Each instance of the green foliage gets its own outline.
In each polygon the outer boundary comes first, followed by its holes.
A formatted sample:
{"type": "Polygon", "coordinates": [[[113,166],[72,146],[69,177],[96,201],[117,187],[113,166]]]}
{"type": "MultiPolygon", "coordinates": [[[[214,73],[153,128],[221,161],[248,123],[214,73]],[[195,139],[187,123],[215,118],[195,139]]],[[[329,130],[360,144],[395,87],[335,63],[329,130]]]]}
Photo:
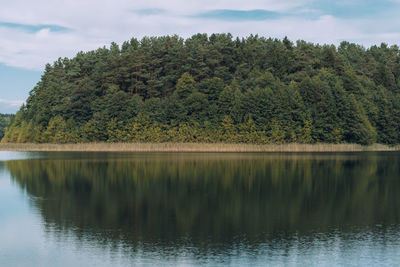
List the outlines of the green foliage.
{"type": "Polygon", "coordinates": [[[180,99],[184,99],[186,98],[195,91],[195,82],[193,78],[189,73],[185,72],[177,82],[175,93],[178,97],[180,99]]]}
{"type": "Polygon", "coordinates": [[[0,140],[4,137],[5,131],[7,126],[10,124],[13,117],[13,115],[1,114],[0,115],[0,140]]]}
{"type": "MultiPolygon", "coordinates": [[[[304,144],[308,144],[313,142],[313,140],[311,136],[312,128],[311,130],[311,125],[310,121],[306,120],[305,122],[304,120],[304,124],[302,127],[298,128],[297,127],[297,131],[296,142],[304,144]]],[[[338,143],[340,142],[340,135],[335,141],[338,143]]]]}
{"type": "Polygon", "coordinates": [[[65,120],[60,116],[56,116],[50,120],[49,124],[46,129],[43,133],[43,137],[46,142],[53,143],[67,143],[69,140],[67,129],[67,124],[65,120]]]}
{"type": "Polygon", "coordinates": [[[233,122],[233,121],[229,115],[225,115],[221,123],[221,133],[220,133],[222,141],[229,143],[233,143],[237,141],[237,131],[233,122]]]}
{"type": "Polygon", "coordinates": [[[56,143],[79,142],[174,142],[285,143],[347,143],[370,144],[376,142],[388,144],[400,144],[400,52],[397,46],[389,47],[383,44],[366,49],[357,45],[344,42],[338,47],[326,45],[322,46],[299,41],[294,44],[288,40],[268,39],[252,35],[247,38],[234,40],[230,34],[198,34],[185,40],[177,36],[170,36],[136,39],[126,42],[120,47],[114,43],[108,48],[102,48],[85,53],[81,52],[71,59],[59,59],[52,65],[47,65],[41,80],[30,93],[26,103],[11,121],[10,117],[0,115],[0,137],[3,142],[51,142],[56,143]]]}
{"type": "Polygon", "coordinates": [[[219,78],[215,77],[211,79],[206,79],[199,82],[199,91],[207,96],[208,102],[209,100],[211,104],[218,100],[219,96],[224,88],[224,81],[219,78]]]}

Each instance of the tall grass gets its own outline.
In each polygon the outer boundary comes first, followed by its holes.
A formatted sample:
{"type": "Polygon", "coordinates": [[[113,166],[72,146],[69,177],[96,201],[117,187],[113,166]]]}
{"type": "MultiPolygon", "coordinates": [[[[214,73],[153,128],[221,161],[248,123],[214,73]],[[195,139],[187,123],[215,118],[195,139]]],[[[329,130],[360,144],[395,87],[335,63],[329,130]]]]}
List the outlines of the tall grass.
{"type": "Polygon", "coordinates": [[[370,146],[363,146],[355,144],[284,144],[280,145],[274,144],[261,145],[249,144],[236,144],[214,143],[89,143],[67,144],[59,144],[7,143],[2,143],[0,146],[0,151],[76,151],[99,152],[176,152],[348,152],[371,151],[400,151],[400,146],[388,146],[379,144],[375,144],[370,146]]]}

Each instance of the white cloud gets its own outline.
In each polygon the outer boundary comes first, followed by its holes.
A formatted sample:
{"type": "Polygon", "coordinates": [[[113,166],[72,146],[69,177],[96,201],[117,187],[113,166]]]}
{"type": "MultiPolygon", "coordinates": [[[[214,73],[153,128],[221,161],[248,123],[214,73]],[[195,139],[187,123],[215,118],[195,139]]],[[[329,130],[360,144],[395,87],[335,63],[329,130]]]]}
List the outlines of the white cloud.
{"type": "Polygon", "coordinates": [[[20,107],[24,102],[25,101],[19,100],[11,100],[1,99],[0,97],[0,104],[4,104],[7,105],[11,107],[20,107]]]}
{"type": "Polygon", "coordinates": [[[247,10],[256,9],[262,9],[281,12],[289,11],[299,14],[308,8],[305,4],[311,0],[287,0],[283,1],[273,0],[206,0],[202,1],[174,0],[167,1],[151,0],[144,1],[118,0],[88,0],[84,1],[72,0],[39,0],[33,1],[23,0],[8,1],[0,0],[0,22],[5,22],[30,25],[56,25],[69,28],[69,31],[51,31],[51,27],[37,32],[29,32],[19,28],[8,28],[0,25],[0,62],[13,66],[41,70],[46,63],[51,63],[59,57],[71,57],[81,50],[85,51],[95,49],[104,45],[108,45],[113,41],[120,43],[133,37],[137,37],[172,34],[178,34],[184,37],[200,32],[212,33],[217,32],[229,32],[238,36],[246,36],[250,33],[281,38],[287,35],[291,40],[302,39],[313,42],[338,44],[342,40],[356,41],[366,45],[383,42],[394,43],[399,40],[398,22],[392,18],[387,18],[387,23],[383,19],[377,20],[338,19],[330,16],[324,16],[317,19],[306,18],[306,16],[284,17],[276,20],[231,22],[212,20],[204,20],[188,17],[193,14],[215,9],[247,10]],[[151,8],[166,9],[166,13],[159,13],[149,16],[143,16],[131,11],[151,8]]]}
{"type": "Polygon", "coordinates": [[[1,99],[0,97],[0,113],[15,113],[24,103],[24,101],[20,100],[11,100],[1,99]]]}

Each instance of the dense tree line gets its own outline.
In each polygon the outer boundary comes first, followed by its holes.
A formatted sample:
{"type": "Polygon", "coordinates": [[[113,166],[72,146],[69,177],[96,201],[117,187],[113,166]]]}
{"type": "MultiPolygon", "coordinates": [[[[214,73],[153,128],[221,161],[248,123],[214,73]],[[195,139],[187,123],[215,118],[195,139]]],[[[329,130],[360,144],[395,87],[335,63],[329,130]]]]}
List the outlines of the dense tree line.
{"type": "Polygon", "coordinates": [[[240,39],[227,34],[197,34],[185,40],[177,36],[156,37],[130,40],[119,46],[114,43],[108,48],[104,47],[90,52],[81,52],[71,59],[66,58],[57,60],[53,65],[47,65],[41,80],[31,92],[25,104],[17,114],[2,142],[90,142],[94,141],[157,142],[175,141],[186,142],[311,143],[317,142],[370,144],[375,142],[387,144],[400,144],[400,47],[383,44],[367,48],[343,41],[338,47],[331,45],[320,45],[299,41],[293,43],[286,38],[282,40],[252,36],[240,39]]]}
{"type": "Polygon", "coordinates": [[[0,139],[3,138],[5,130],[6,127],[11,123],[12,115],[8,114],[0,114],[0,139]]]}

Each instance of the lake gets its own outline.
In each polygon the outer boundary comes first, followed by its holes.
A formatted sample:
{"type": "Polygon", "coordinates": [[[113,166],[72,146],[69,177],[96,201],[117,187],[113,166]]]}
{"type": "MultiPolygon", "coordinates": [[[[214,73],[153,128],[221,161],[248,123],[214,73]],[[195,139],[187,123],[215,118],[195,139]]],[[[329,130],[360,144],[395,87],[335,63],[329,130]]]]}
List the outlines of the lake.
{"type": "Polygon", "coordinates": [[[194,265],[217,266],[320,266],[375,265],[392,266],[400,263],[400,152],[332,153],[137,153],[56,153],[0,152],[0,266],[190,266],[194,265]]]}

